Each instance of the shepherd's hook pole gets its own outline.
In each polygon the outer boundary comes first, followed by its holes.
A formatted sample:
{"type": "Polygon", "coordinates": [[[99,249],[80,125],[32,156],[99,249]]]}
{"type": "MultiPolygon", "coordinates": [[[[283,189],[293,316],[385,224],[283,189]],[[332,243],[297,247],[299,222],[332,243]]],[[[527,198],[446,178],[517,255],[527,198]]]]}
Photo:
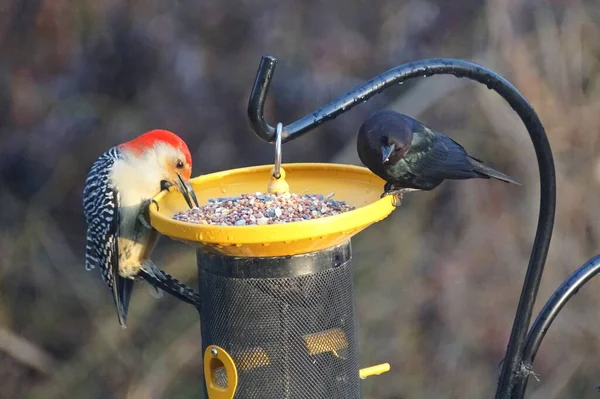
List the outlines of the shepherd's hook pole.
{"type": "Polygon", "coordinates": [[[523,398],[526,390],[529,375],[533,369],[533,363],[538,350],[544,337],[558,314],[566,304],[579,290],[584,285],[588,282],[600,272],[600,254],[587,261],[567,278],[553,294],[543,308],[533,324],[527,338],[523,353],[523,362],[524,370],[529,370],[524,377],[519,380],[514,389],[512,399],[518,399],[523,398]]]}
{"type": "MultiPolygon", "coordinates": [[[[400,65],[377,76],[324,106],[283,128],[282,142],[287,142],[304,134],[325,122],[334,118],[389,87],[413,78],[444,74],[450,74],[460,78],[465,77],[483,84],[500,94],[519,116],[527,129],[535,150],[540,174],[540,209],[536,234],[504,361],[496,395],[496,399],[509,399],[515,385],[527,377],[522,371],[522,357],[527,333],[530,322],[550,243],[555,214],[556,196],[555,170],[551,149],[543,126],[534,109],[517,89],[500,75],[477,64],[455,59],[429,59],[400,65]]],[[[274,129],[264,119],[264,104],[276,65],[277,59],[271,56],[263,56],[259,65],[254,85],[249,99],[248,110],[249,121],[252,128],[259,137],[268,142],[274,142],[274,129]]]]}

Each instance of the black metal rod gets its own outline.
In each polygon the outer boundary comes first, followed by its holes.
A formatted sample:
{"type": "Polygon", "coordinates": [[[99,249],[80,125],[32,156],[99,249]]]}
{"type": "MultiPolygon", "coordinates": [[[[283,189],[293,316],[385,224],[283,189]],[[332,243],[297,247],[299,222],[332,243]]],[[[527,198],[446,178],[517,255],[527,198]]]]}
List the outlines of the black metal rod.
{"type": "MultiPolygon", "coordinates": [[[[536,234],[504,361],[496,395],[496,399],[509,399],[514,385],[524,377],[519,372],[526,338],[550,243],[555,215],[556,194],[555,170],[551,149],[543,126],[534,109],[517,89],[501,76],[477,64],[455,59],[429,59],[401,65],[386,71],[326,105],[283,128],[282,142],[287,142],[306,133],[323,123],[334,118],[389,87],[413,78],[444,74],[449,74],[459,77],[465,77],[483,84],[500,94],[520,117],[528,131],[536,153],[540,175],[540,210],[536,234]]],[[[274,128],[267,124],[264,118],[263,108],[277,60],[271,56],[263,56],[250,97],[248,107],[248,116],[251,127],[258,136],[269,143],[274,141],[274,128]]]]}
{"type": "Polygon", "coordinates": [[[528,379],[530,372],[526,370],[532,370],[534,360],[543,339],[558,314],[572,297],[577,294],[580,288],[588,282],[600,272],[600,254],[589,260],[569,276],[551,296],[537,317],[528,335],[526,343],[524,348],[522,361],[524,377],[519,380],[513,391],[513,399],[519,399],[523,398],[527,387],[528,379]]]}
{"type": "MultiPolygon", "coordinates": [[[[255,80],[250,96],[247,112],[251,127],[256,134],[265,141],[274,143],[275,139],[275,128],[268,125],[264,118],[264,106],[272,78],[277,62],[275,57],[266,55],[262,57],[258,68],[255,80]]],[[[287,127],[284,127],[282,134],[282,142],[286,142],[284,133],[287,127]]]]}

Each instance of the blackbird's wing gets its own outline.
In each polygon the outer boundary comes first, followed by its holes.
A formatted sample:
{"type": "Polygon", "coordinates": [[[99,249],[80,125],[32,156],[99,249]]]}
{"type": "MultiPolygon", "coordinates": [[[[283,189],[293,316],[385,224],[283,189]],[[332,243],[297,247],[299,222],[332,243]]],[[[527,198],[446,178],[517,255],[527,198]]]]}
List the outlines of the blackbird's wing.
{"type": "Polygon", "coordinates": [[[448,137],[444,135],[437,133],[432,145],[420,152],[415,161],[410,164],[410,172],[417,177],[423,177],[437,179],[468,179],[480,176],[473,170],[473,165],[469,160],[469,156],[463,147],[448,137]]]}

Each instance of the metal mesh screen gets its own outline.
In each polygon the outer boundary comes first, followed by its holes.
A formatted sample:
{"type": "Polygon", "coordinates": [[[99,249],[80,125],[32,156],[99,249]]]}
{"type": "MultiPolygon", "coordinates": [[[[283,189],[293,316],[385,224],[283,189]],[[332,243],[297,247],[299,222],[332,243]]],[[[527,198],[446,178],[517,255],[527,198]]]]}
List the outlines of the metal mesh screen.
{"type": "MultiPolygon", "coordinates": [[[[349,259],[338,265],[332,264],[331,268],[311,274],[294,277],[272,278],[236,278],[221,276],[200,268],[200,290],[203,300],[201,319],[203,351],[210,344],[221,346],[232,356],[237,367],[239,380],[235,398],[296,398],[300,399],[335,398],[346,399],[359,398],[358,359],[356,329],[354,315],[353,272],[349,259]]],[[[218,376],[216,384],[224,384],[226,375],[218,376]]]]}

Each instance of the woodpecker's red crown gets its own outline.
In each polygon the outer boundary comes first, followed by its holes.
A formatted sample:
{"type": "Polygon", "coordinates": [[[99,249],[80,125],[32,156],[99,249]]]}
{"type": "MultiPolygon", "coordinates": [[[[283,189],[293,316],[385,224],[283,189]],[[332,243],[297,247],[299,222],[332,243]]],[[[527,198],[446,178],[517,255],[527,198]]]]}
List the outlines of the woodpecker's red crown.
{"type": "Polygon", "coordinates": [[[128,150],[140,153],[153,146],[159,143],[165,143],[181,150],[185,157],[186,163],[191,167],[192,164],[190,151],[186,143],[178,136],[170,131],[157,129],[147,132],[128,142],[122,144],[122,146],[128,150]]]}

